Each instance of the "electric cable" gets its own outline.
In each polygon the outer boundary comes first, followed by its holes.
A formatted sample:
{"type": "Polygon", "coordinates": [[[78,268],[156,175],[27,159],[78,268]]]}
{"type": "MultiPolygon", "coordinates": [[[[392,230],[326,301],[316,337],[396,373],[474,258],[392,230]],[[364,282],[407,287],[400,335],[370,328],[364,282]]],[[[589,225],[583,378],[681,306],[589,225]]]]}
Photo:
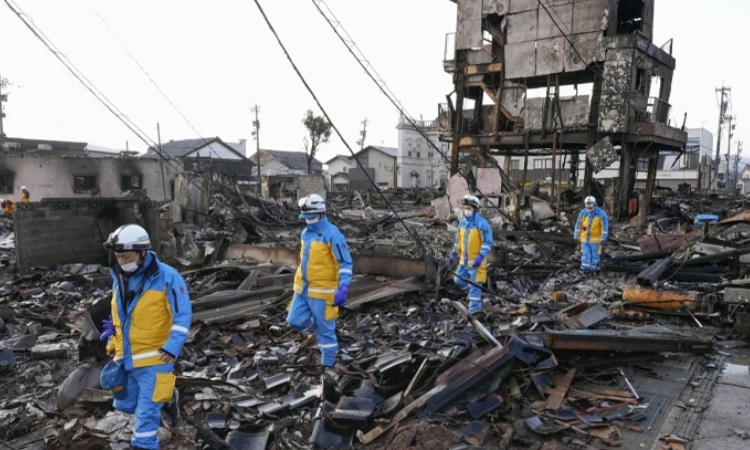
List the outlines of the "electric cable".
{"type": "MultiPolygon", "coordinates": [[[[38,28],[27,14],[17,6],[13,0],[3,0],[8,7],[24,24],[85,88],[112,114],[145,144],[154,150],[156,154],[178,173],[187,175],[186,171],[171,159],[166,157],[160,150],[158,144],[152,139],[130,119],[73,64],[68,57],[64,55],[54,43],[38,28]]],[[[207,193],[200,184],[186,176],[186,178],[203,192],[207,193]]]]}
{"type": "MultiPolygon", "coordinates": [[[[110,32],[131,59],[152,84],[183,120],[198,136],[203,142],[207,147],[209,143],[207,140],[196,128],[169,97],[157,83],[140,63],[107,22],[94,5],[91,0],[87,2],[100,20],[110,32]]],[[[209,146],[209,150],[213,152],[220,160],[224,159],[212,148],[209,146]]]]}
{"type": "MultiPolygon", "coordinates": [[[[312,0],[313,3],[329,25],[345,46],[358,62],[367,75],[377,86],[379,90],[383,93],[399,112],[409,123],[412,128],[423,137],[428,144],[448,163],[452,162],[437,145],[435,145],[422,129],[411,117],[400,102],[387,86],[387,84],[382,80],[364,55],[360,58],[355,52],[353,48],[362,53],[356,45],[354,41],[349,35],[327,5],[326,8],[333,18],[333,21],[328,18],[320,5],[324,0],[312,0]],[[339,29],[345,33],[346,37],[339,32],[339,29]],[[334,21],[338,26],[334,26],[334,21]],[[361,61],[367,61],[366,64],[361,61]]],[[[511,217],[497,205],[490,202],[490,205],[496,209],[502,216],[533,241],[533,238],[511,217]]],[[[542,251],[548,256],[550,252],[562,255],[561,253],[549,248],[541,243],[537,243],[542,251]]],[[[470,180],[460,171],[456,172],[471,186],[470,180]]],[[[474,190],[483,197],[487,197],[478,187],[474,186],[474,190]]]]}
{"type": "Polygon", "coordinates": [[[436,265],[436,260],[431,254],[418,235],[414,230],[409,228],[405,222],[395,210],[384,194],[378,187],[340,131],[333,122],[313,90],[310,86],[292,58],[266,14],[263,8],[258,0],[253,0],[262,16],[266,24],[276,40],[293,69],[319,108],[334,131],[350,153],[371,184],[373,185],[385,204],[393,213],[395,217],[413,239],[420,251],[421,255],[425,262],[432,271],[437,270],[436,265]]]}
{"type": "Polygon", "coordinates": [[[73,64],[70,60],[43,32],[23,10],[12,0],[3,0],[8,7],[41,42],[90,93],[111,113],[145,144],[150,148],[177,173],[185,176],[186,180],[206,195],[210,195],[201,184],[194,180],[186,170],[162,152],[160,146],[142,130],[126,115],[73,64]]]}

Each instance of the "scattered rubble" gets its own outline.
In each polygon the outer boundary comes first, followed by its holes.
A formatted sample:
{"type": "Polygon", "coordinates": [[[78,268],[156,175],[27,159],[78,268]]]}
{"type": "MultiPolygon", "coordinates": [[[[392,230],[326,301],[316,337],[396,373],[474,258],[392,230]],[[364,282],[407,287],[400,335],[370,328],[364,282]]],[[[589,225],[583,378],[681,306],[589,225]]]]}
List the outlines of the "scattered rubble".
{"type": "MultiPolygon", "coordinates": [[[[716,375],[730,349],[743,346],[742,336],[750,334],[750,283],[744,257],[749,254],[750,221],[742,200],[669,194],[659,199],[642,228],[627,220],[613,221],[601,274],[579,273],[569,217],[575,217],[575,207],[556,213],[541,197],[532,200],[553,212],[524,219],[520,228],[491,207],[483,210],[497,232],[481,311],[470,316],[447,268],[430,275],[387,277],[357,271],[348,302],[338,322],[340,353],[335,384],[323,386],[315,341],[285,325],[300,229],[293,202],[268,200],[223,187],[214,194],[207,213],[193,223],[174,221],[170,204],[162,207],[164,230],[161,251],[177,264],[190,288],[194,314],[188,342],[176,366],[180,421],[165,419],[161,433],[164,448],[430,448],[607,448],[660,442],[675,449],[689,440],[716,375]],[[268,249],[269,260],[226,260],[229,248],[268,249]],[[717,214],[717,223],[696,227],[697,212],[717,214]],[[686,423],[682,428],[662,429],[675,423],[686,423]]],[[[104,266],[79,264],[0,275],[0,428],[0,443],[15,448],[126,448],[132,432],[132,417],[112,411],[110,394],[98,387],[98,373],[107,360],[98,337],[101,320],[109,314],[110,282],[104,266]]],[[[338,192],[329,196],[329,214],[345,233],[355,256],[389,257],[426,265],[419,246],[373,193],[338,192]]],[[[414,228],[435,260],[447,254],[455,236],[456,219],[446,198],[430,190],[396,190],[385,193],[408,226],[414,228]]]]}

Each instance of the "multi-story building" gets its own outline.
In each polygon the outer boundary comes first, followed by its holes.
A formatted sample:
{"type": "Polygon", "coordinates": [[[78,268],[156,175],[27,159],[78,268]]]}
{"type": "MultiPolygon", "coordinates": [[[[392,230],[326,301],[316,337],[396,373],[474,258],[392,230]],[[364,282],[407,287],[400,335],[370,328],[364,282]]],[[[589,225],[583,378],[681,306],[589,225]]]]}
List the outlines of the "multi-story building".
{"type": "MultiPolygon", "coordinates": [[[[419,132],[402,116],[397,126],[398,134],[397,167],[397,187],[411,188],[416,187],[439,187],[442,180],[448,180],[449,170],[441,156],[419,132]]],[[[426,121],[420,120],[414,122],[435,146],[446,156],[449,152],[449,145],[439,140],[440,131],[437,120],[433,121],[426,121]]]]}

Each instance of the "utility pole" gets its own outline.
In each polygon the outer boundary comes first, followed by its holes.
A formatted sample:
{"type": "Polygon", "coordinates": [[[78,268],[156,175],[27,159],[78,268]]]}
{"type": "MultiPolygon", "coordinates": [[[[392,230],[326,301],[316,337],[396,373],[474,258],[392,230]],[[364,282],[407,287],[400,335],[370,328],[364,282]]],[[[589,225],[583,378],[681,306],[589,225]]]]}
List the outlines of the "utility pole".
{"type": "Polygon", "coordinates": [[[731,158],[731,148],[732,140],[734,132],[736,117],[729,115],[727,119],[728,121],[728,125],[727,129],[728,133],[728,141],[727,152],[725,156],[726,164],[726,175],[725,188],[729,190],[730,189],[734,189],[730,187],[731,178],[730,178],[731,168],[730,170],[731,164],[730,162],[731,158]]]}
{"type": "Polygon", "coordinates": [[[257,104],[251,109],[255,114],[255,119],[253,122],[254,132],[253,130],[253,135],[256,141],[256,153],[257,175],[256,193],[259,197],[261,194],[261,172],[260,151],[259,130],[260,126],[259,117],[260,108],[257,104]]]}
{"type": "MultiPolygon", "coordinates": [[[[738,141],[737,150],[737,151],[734,158],[734,172],[735,186],[734,188],[736,193],[736,186],[739,181],[739,175],[738,170],[739,162],[741,157],[741,153],[743,146],[743,141],[738,141]]],[[[744,194],[744,186],[741,193],[744,194]]]]}
{"type": "Polygon", "coordinates": [[[3,103],[7,101],[7,94],[3,94],[3,88],[5,88],[8,80],[4,80],[0,75],[0,138],[4,138],[5,136],[3,125],[3,119],[5,115],[3,107],[3,103]]]}
{"type": "Polygon", "coordinates": [[[360,146],[360,150],[364,150],[364,144],[366,139],[367,131],[367,126],[368,120],[366,117],[361,123],[363,127],[361,131],[360,132],[360,138],[357,142],[360,146]]]}
{"type": "Polygon", "coordinates": [[[727,94],[731,92],[731,88],[723,86],[720,88],[716,88],[715,91],[720,93],[720,106],[718,128],[717,146],[712,170],[713,174],[711,181],[709,184],[709,189],[711,189],[713,185],[718,179],[718,174],[720,158],[720,153],[722,134],[722,130],[727,108],[728,107],[727,94]]]}

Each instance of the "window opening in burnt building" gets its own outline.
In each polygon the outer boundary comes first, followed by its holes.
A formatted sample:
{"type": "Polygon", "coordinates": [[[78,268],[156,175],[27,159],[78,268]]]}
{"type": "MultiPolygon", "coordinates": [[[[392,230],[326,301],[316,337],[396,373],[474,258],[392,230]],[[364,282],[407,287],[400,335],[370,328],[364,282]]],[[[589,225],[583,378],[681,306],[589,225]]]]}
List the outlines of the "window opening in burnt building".
{"type": "Polygon", "coordinates": [[[78,193],[94,191],[98,190],[98,177],[94,175],[77,175],[73,177],[74,179],[74,186],[73,188],[74,192],[78,193]]]}
{"type": "Polygon", "coordinates": [[[644,10],[645,5],[643,0],[621,0],[618,4],[618,12],[617,19],[618,23],[617,28],[617,34],[631,34],[637,31],[642,31],[644,10]]]}
{"type": "Polygon", "coordinates": [[[12,194],[14,191],[14,185],[13,187],[14,179],[14,174],[10,173],[0,173],[0,194],[12,194]]]}
{"type": "Polygon", "coordinates": [[[142,175],[121,175],[121,187],[123,191],[131,190],[142,189],[142,175]]]}

